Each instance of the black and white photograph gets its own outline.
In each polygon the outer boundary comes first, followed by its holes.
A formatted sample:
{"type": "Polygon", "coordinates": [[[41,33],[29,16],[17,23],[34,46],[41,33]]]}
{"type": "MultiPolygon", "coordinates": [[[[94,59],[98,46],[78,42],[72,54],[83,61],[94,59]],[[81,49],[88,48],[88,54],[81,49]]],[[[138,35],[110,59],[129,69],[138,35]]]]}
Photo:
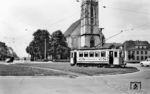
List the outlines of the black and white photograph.
{"type": "Polygon", "coordinates": [[[0,0],[0,94],[150,94],[150,0],[0,0]]]}

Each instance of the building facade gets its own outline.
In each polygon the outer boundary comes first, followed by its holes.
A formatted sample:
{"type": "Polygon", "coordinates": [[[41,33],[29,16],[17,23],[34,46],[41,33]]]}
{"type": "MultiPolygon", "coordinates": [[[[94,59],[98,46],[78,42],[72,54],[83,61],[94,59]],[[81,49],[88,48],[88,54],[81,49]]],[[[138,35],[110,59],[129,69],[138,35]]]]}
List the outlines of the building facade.
{"type": "Polygon", "coordinates": [[[77,49],[86,48],[84,47],[88,48],[97,47],[95,46],[100,45],[102,46],[105,41],[104,39],[104,35],[102,34],[102,30],[104,29],[100,28],[99,27],[99,15],[98,0],[82,0],[81,11],[81,18],[77,21],[71,25],[65,33],[65,36],[67,40],[69,47],[73,49],[77,49]]]}
{"type": "Polygon", "coordinates": [[[138,62],[148,59],[146,58],[150,58],[150,44],[146,41],[126,41],[125,43],[124,41],[123,47],[124,45],[125,57],[125,61],[128,62],[138,62]]]}

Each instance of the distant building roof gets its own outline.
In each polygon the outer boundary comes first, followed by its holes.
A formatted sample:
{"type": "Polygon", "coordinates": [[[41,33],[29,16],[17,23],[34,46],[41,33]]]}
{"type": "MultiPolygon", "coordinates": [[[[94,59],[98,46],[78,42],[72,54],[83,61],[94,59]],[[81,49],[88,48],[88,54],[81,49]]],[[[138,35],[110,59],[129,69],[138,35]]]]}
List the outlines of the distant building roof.
{"type": "Polygon", "coordinates": [[[144,49],[148,49],[146,50],[150,49],[150,43],[149,45],[148,41],[135,41],[129,40],[131,41],[125,41],[123,44],[125,50],[135,50],[144,49]],[[140,46],[146,46],[146,48],[142,48],[144,47],[140,48],[140,46]]]}
{"type": "MultiPolygon", "coordinates": [[[[67,37],[70,36],[76,29],[77,27],[81,28],[81,20],[80,19],[78,20],[71,25],[66,31],[64,34],[66,38],[67,37]]],[[[80,34],[80,29],[79,31],[78,29],[76,33],[80,34]]]]}

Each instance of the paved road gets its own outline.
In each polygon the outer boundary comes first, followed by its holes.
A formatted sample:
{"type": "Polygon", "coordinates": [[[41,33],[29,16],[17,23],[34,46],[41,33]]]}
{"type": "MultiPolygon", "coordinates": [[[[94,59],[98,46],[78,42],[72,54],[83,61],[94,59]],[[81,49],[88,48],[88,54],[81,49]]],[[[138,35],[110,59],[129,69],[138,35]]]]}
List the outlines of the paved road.
{"type": "Polygon", "coordinates": [[[138,65],[134,65],[130,64],[129,66],[135,66],[139,68],[140,70],[140,72],[125,74],[113,75],[105,76],[85,77],[72,78],[62,77],[40,77],[36,78],[32,77],[0,77],[0,94],[150,94],[150,67],[141,67],[138,65]],[[130,82],[133,81],[138,81],[142,82],[142,89],[140,90],[130,90],[130,82]]]}

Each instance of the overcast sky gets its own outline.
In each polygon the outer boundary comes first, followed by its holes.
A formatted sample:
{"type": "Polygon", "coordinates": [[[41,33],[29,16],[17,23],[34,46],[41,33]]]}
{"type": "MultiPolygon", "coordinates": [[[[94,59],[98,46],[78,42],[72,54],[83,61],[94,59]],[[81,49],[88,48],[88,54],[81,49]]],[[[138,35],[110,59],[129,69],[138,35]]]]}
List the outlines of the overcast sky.
{"type": "MultiPolygon", "coordinates": [[[[68,27],[74,22],[79,19],[80,19],[80,8],[81,4],[80,2],[76,2],[76,0],[0,0],[1,1],[0,6],[0,41],[5,42],[7,45],[12,47],[19,56],[27,56],[25,49],[32,39],[32,34],[38,29],[46,29],[51,33],[57,30],[62,30],[64,33],[68,27]]],[[[105,28],[103,32],[106,38],[106,39],[113,35],[119,33],[122,29],[124,32],[117,36],[108,40],[107,42],[123,42],[126,40],[146,40],[150,42],[150,1],[148,0],[99,0],[99,15],[100,27],[104,27],[105,28]],[[104,9],[103,6],[107,6],[104,9]]]]}

